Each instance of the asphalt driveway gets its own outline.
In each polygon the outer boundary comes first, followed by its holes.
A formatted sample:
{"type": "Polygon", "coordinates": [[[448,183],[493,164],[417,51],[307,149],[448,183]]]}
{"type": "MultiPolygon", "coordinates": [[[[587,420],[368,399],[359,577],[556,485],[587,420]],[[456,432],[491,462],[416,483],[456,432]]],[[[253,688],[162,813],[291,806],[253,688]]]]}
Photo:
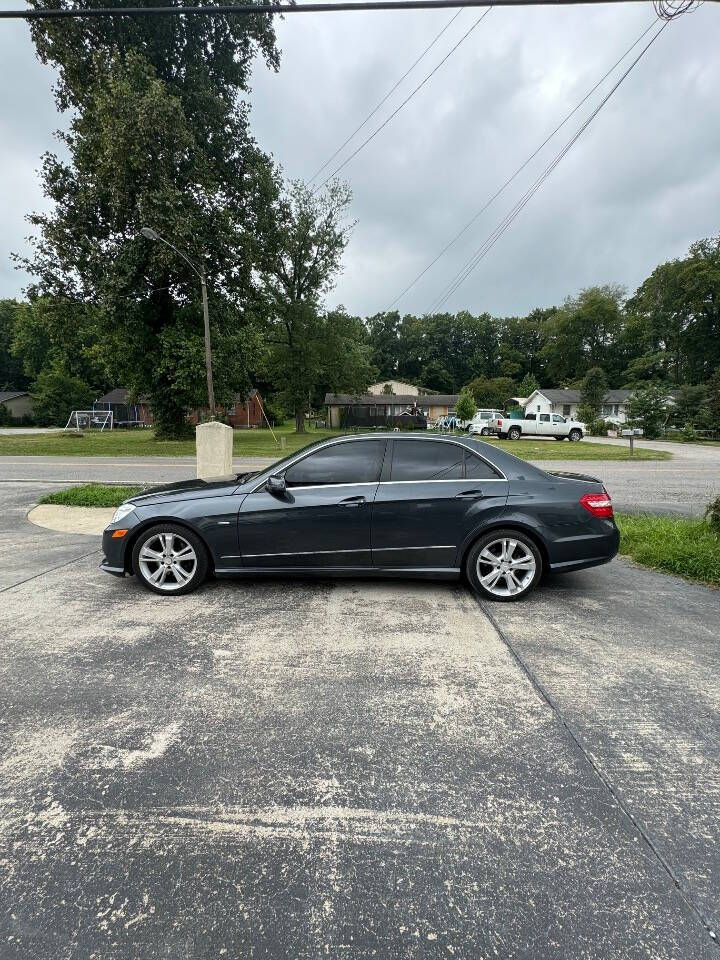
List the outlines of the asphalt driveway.
{"type": "Polygon", "coordinates": [[[460,957],[465,958],[711,958],[718,950],[704,925],[719,922],[720,681],[717,672],[720,594],[622,563],[554,579],[524,605],[482,607],[460,586],[449,584],[269,582],[213,583],[190,597],[161,598],[97,572],[97,540],[26,528],[19,499],[0,513],[6,571],[0,611],[0,951],[3,960],[147,960],[154,958],[460,957]],[[23,576],[6,572],[24,549],[23,576]]]}

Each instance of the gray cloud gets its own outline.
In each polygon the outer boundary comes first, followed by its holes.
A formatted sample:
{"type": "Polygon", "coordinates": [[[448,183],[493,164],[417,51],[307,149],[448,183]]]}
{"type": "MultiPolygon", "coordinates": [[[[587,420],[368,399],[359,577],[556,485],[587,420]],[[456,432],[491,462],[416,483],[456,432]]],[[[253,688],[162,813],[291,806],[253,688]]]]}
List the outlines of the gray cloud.
{"type": "MultiPolygon", "coordinates": [[[[495,9],[408,105],[341,174],[354,189],[352,216],[359,220],[345,258],[345,271],[330,299],[364,315],[385,308],[551,130],[653,19],[649,3],[600,7],[495,9]]],[[[718,118],[720,11],[710,4],[670,25],[562,163],[446,307],[510,314],[557,302],[583,286],[616,280],[633,290],[658,262],[683,254],[690,242],[720,230],[720,124],[718,118]]],[[[258,64],[251,97],[253,133],[290,176],[307,178],[325,161],[454,13],[446,10],[405,13],[291,15],[277,25],[283,63],[277,75],[258,64]]],[[[4,97],[0,122],[0,166],[3,171],[0,247],[0,296],[17,294],[24,280],[7,261],[10,249],[23,249],[24,213],[44,205],[35,173],[42,150],[55,147],[50,133],[60,124],[49,93],[53,74],[36,62],[26,26],[5,22],[0,27],[0,84],[13,95],[4,97]]],[[[424,311],[592,109],[597,98],[573,119],[524,173],[402,301],[401,310],[424,311]]],[[[480,15],[465,9],[427,57],[362,132],[371,133],[480,15]]]]}

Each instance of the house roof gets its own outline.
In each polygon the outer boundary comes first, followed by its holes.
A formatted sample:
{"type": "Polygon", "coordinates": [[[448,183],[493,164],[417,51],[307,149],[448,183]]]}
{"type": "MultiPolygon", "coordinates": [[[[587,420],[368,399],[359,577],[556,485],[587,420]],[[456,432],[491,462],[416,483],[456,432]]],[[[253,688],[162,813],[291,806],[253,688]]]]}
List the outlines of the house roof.
{"type": "MultiPolygon", "coordinates": [[[[581,391],[572,389],[540,389],[533,392],[540,394],[552,403],[564,403],[569,404],[581,402],[581,391]]],[[[632,394],[632,391],[628,390],[608,390],[604,398],[604,403],[625,403],[632,394]]]]}
{"type": "Polygon", "coordinates": [[[0,391],[0,403],[4,402],[21,397],[30,395],[28,391],[0,391]]]}
{"type": "MultiPolygon", "coordinates": [[[[102,397],[99,398],[94,402],[108,404],[127,404],[130,391],[124,388],[115,388],[102,397]]],[[[147,404],[149,398],[140,396],[136,402],[142,404],[147,404]]]]}
{"type": "Polygon", "coordinates": [[[459,399],[458,395],[428,394],[419,396],[413,395],[354,394],[339,394],[327,393],[323,402],[327,405],[360,406],[393,404],[404,405],[420,404],[425,405],[445,405],[452,406],[456,404],[459,399]]]}

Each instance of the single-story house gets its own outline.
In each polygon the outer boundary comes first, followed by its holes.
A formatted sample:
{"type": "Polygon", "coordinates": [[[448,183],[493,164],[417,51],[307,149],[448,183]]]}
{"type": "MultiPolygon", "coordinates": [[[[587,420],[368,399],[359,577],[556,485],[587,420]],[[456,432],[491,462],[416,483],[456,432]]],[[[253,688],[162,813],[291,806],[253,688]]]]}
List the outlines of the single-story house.
{"type": "Polygon", "coordinates": [[[325,404],[328,409],[329,426],[333,428],[357,427],[392,427],[396,418],[408,411],[418,412],[431,422],[442,416],[454,415],[459,395],[430,394],[401,394],[397,395],[367,394],[329,394],[325,396],[325,404]]]}
{"type": "Polygon", "coordinates": [[[380,381],[370,385],[367,389],[367,394],[377,395],[390,394],[408,396],[432,395],[433,391],[427,388],[417,386],[407,382],[392,379],[380,381]]]}
{"type": "MultiPolygon", "coordinates": [[[[552,413],[577,419],[579,408],[581,404],[581,391],[570,389],[540,389],[535,391],[522,403],[525,413],[552,413]]],[[[627,409],[632,390],[608,390],[605,396],[601,412],[602,418],[619,424],[627,422],[627,409]]]]}
{"type": "Polygon", "coordinates": [[[115,388],[94,402],[92,411],[112,411],[114,426],[152,426],[152,414],[146,398],[141,398],[134,402],[129,402],[130,392],[124,388],[115,388]]]}
{"type": "MultiPolygon", "coordinates": [[[[265,425],[262,398],[258,390],[254,388],[246,395],[237,394],[232,404],[226,407],[218,406],[217,410],[219,416],[234,428],[239,429],[245,429],[261,427],[265,425]]],[[[201,419],[207,419],[209,414],[208,408],[193,410],[189,415],[189,420],[194,424],[199,423],[201,419]]]]}
{"type": "Polygon", "coordinates": [[[33,399],[29,392],[25,391],[2,391],[0,394],[0,404],[8,411],[9,415],[12,420],[21,420],[26,417],[32,417],[33,413],[33,399]]]}

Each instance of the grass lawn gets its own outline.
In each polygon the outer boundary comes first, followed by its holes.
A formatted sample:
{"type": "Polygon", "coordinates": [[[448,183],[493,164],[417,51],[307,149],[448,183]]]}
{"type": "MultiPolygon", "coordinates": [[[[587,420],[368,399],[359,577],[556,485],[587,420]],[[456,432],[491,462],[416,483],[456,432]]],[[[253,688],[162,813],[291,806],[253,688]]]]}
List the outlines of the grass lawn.
{"type": "Polygon", "coordinates": [[[130,497],[140,492],[143,488],[136,486],[120,486],[92,483],[76,487],[72,487],[43,497],[39,502],[43,504],[51,504],[82,507],[114,507],[118,506],[130,497]]]}
{"type": "MultiPolygon", "coordinates": [[[[115,430],[111,432],[76,434],[69,433],[8,435],[0,435],[0,456],[103,456],[108,457],[195,456],[195,440],[177,441],[156,440],[152,430],[115,430]]],[[[537,460],[629,460],[629,447],[595,444],[587,440],[575,443],[539,440],[500,441],[490,439],[490,442],[524,459],[537,460]]],[[[293,424],[289,423],[275,430],[277,436],[285,438],[286,448],[281,450],[268,430],[236,430],[234,436],[234,456],[239,457],[280,457],[300,449],[309,443],[331,436],[340,435],[343,431],[310,429],[305,435],[295,434],[293,424]]],[[[671,453],[642,449],[636,449],[634,460],[653,460],[670,459],[671,453]]]]}
{"type": "Polygon", "coordinates": [[[720,536],[703,520],[664,516],[646,515],[615,515],[621,534],[620,553],[644,565],[696,581],[720,587],[720,536]]]}

